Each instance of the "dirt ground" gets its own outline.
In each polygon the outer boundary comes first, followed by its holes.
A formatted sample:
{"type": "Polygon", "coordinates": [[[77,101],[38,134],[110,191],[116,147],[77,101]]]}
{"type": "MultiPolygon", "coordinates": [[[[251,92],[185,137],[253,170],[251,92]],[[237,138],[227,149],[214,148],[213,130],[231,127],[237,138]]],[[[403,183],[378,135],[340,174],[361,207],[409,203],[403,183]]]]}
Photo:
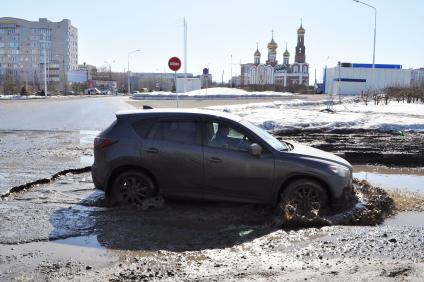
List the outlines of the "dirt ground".
{"type": "Polygon", "coordinates": [[[344,280],[348,279],[386,281],[403,279],[420,281],[424,264],[424,227],[380,225],[374,226],[331,226],[316,228],[283,229],[275,224],[273,210],[269,207],[250,205],[151,200],[146,209],[133,207],[105,207],[102,193],[94,189],[89,173],[75,174],[69,173],[47,184],[35,186],[26,191],[14,193],[0,202],[0,280],[95,281],[161,280],[166,281],[213,281],[258,280],[263,281],[289,279],[294,281],[308,279],[324,281],[330,279],[344,280]]]}
{"type": "MultiPolygon", "coordinates": [[[[418,224],[422,218],[423,203],[422,196],[389,192],[392,202],[387,204],[387,193],[374,193],[366,195],[367,200],[339,218],[332,218],[334,226],[283,228],[276,222],[274,210],[269,207],[239,204],[152,200],[144,207],[105,207],[102,192],[95,190],[89,173],[66,173],[50,181],[51,176],[57,172],[72,167],[81,167],[90,162],[92,155],[90,133],[45,131],[1,131],[0,136],[2,155],[0,161],[2,186],[0,204],[0,281],[145,281],[223,281],[316,280],[321,281],[332,280],[422,281],[424,265],[424,224],[418,224]],[[7,196],[3,193],[13,186],[18,186],[41,178],[48,180],[7,196]],[[398,211],[417,212],[400,214],[410,216],[409,221],[383,220],[386,216],[391,216],[398,211]],[[364,225],[364,219],[372,217],[371,225],[364,225]],[[365,214],[361,210],[364,206],[369,208],[365,214]]],[[[290,138],[318,147],[327,145],[326,150],[342,154],[346,147],[334,135],[322,136],[315,144],[304,136],[290,138]]],[[[359,138],[357,152],[361,152],[361,148],[384,145],[379,153],[392,152],[390,136],[380,137],[359,138]],[[383,140],[374,144],[368,140],[383,140]]],[[[406,136],[405,148],[411,148],[411,154],[419,155],[421,135],[406,136]]],[[[364,159],[359,158],[358,162],[364,164],[364,159]]],[[[340,134],[341,141],[347,136],[340,134]]],[[[400,148],[400,138],[396,144],[400,148]]],[[[375,136],[375,132],[366,135],[375,136]]]]}

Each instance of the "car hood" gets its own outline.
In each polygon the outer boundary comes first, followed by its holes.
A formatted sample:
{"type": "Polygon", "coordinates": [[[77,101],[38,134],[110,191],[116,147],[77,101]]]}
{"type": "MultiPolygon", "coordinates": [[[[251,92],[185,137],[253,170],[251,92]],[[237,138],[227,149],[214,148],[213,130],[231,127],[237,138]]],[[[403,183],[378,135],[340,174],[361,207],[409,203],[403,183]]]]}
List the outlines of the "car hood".
{"type": "Polygon", "coordinates": [[[293,148],[289,153],[300,155],[307,157],[325,161],[329,162],[333,162],[344,166],[350,169],[352,168],[351,164],[349,162],[342,158],[331,153],[327,152],[308,146],[303,145],[295,142],[289,141],[283,141],[292,145],[293,145],[293,148]]]}

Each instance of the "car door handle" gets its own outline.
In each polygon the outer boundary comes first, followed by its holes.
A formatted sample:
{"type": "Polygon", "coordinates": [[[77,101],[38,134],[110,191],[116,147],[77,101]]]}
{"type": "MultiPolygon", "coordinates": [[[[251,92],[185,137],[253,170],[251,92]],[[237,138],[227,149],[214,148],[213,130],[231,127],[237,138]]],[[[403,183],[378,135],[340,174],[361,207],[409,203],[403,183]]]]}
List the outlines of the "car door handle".
{"type": "Polygon", "coordinates": [[[211,157],[210,159],[209,157],[209,162],[216,163],[222,163],[222,160],[219,158],[215,157],[211,157]]]}
{"type": "Polygon", "coordinates": [[[150,147],[152,148],[145,149],[145,152],[152,153],[157,153],[160,151],[156,148],[150,147]]]}

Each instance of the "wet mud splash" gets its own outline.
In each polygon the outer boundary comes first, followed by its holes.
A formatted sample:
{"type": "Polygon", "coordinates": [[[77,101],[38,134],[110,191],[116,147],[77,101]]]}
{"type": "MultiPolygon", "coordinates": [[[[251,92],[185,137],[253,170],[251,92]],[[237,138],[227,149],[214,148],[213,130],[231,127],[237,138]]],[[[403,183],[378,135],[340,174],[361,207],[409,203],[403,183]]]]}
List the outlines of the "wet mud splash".
{"type": "Polygon", "coordinates": [[[54,174],[49,178],[44,178],[40,179],[10,188],[6,193],[0,195],[0,199],[6,198],[12,194],[13,193],[17,193],[26,190],[30,189],[36,185],[47,184],[69,173],[72,174],[80,174],[88,172],[92,171],[91,170],[91,166],[85,166],[87,167],[72,169],[66,169],[58,172],[54,174]]]}
{"type": "Polygon", "coordinates": [[[396,209],[394,201],[384,189],[370,185],[366,180],[354,179],[353,183],[355,196],[351,203],[347,203],[353,208],[343,212],[328,216],[322,216],[318,215],[317,211],[312,210],[308,215],[300,215],[296,213],[296,209],[292,206],[288,205],[280,207],[282,211],[281,217],[276,220],[283,228],[292,227],[314,227],[336,225],[350,225],[371,226],[383,223],[384,219],[396,214],[396,209]]]}

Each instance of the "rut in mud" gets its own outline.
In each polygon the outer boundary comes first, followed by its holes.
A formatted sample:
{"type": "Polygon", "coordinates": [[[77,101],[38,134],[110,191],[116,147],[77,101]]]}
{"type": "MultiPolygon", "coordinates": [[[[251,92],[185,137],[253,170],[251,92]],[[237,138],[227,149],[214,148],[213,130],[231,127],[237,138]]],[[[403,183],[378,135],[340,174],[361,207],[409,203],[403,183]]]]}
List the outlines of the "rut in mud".
{"type": "Polygon", "coordinates": [[[0,195],[0,199],[8,197],[11,193],[17,193],[31,188],[37,185],[50,183],[50,182],[55,180],[59,178],[61,176],[65,175],[69,173],[74,174],[79,174],[92,171],[91,170],[91,166],[87,166],[87,167],[72,169],[66,169],[58,172],[54,174],[49,178],[44,178],[29,182],[21,185],[15,186],[11,188],[5,193],[0,195]]]}

